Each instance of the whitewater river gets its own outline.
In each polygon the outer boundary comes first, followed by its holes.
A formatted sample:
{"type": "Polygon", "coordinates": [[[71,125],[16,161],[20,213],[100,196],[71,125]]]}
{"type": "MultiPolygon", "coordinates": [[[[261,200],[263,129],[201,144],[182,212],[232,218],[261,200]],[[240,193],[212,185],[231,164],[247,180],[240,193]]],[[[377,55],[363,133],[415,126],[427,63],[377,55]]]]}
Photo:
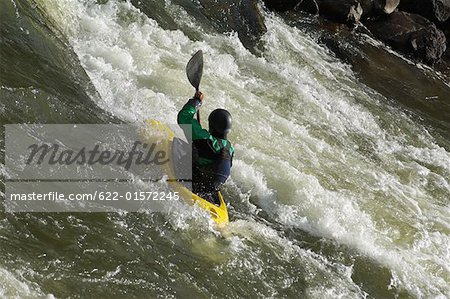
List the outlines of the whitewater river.
{"type": "MultiPolygon", "coordinates": [[[[214,31],[208,20],[195,18],[195,8],[186,1],[149,1],[159,22],[147,16],[128,2],[115,1],[40,0],[36,2],[1,0],[2,42],[15,50],[2,51],[1,118],[3,123],[88,123],[115,122],[140,123],[148,117],[175,124],[177,112],[193,92],[185,76],[185,64],[198,48],[204,51],[205,68],[201,88],[206,95],[202,111],[204,117],[215,108],[226,108],[233,114],[234,127],[230,137],[236,149],[232,174],[223,191],[229,206],[231,222],[225,235],[217,231],[206,213],[182,204],[170,213],[24,214],[0,214],[0,298],[66,297],[117,298],[183,297],[188,298],[242,297],[339,298],[450,298],[450,141],[414,113],[362,83],[349,65],[340,61],[312,35],[288,25],[278,16],[264,12],[267,31],[263,38],[263,55],[256,56],[243,47],[236,34],[222,34],[214,31]],[[25,40],[32,40],[33,48],[25,45],[25,40]],[[33,66],[45,70],[37,74],[33,66]]],[[[450,99],[449,86],[443,93],[450,99]]]]}

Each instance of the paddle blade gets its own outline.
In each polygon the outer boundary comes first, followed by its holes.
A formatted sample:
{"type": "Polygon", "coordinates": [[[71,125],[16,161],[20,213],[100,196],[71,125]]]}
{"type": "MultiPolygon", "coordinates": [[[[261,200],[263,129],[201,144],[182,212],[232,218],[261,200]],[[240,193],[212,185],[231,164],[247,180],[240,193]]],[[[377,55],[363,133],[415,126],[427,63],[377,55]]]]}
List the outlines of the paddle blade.
{"type": "Polygon", "coordinates": [[[189,81],[194,88],[198,91],[202,75],[203,69],[203,55],[202,50],[199,50],[192,56],[188,63],[186,67],[186,73],[189,81]]]}

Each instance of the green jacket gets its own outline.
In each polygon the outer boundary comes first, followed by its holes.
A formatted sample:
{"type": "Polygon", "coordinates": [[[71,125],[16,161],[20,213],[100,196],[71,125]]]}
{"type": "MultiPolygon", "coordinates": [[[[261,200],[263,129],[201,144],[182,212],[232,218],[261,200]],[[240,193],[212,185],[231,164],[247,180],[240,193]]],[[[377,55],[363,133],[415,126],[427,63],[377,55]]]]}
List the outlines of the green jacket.
{"type": "MultiPolygon", "coordinates": [[[[177,119],[178,124],[183,124],[192,125],[192,140],[195,145],[195,140],[204,139],[210,139],[212,146],[217,153],[221,152],[221,147],[226,148],[228,142],[229,143],[230,149],[230,156],[234,156],[234,149],[230,142],[226,139],[220,139],[212,136],[208,130],[202,128],[201,124],[194,117],[197,111],[202,104],[200,100],[196,99],[190,99],[183,107],[179,113],[177,119]],[[222,143],[222,147],[219,145],[219,141],[222,143]]],[[[197,161],[199,165],[207,165],[212,163],[213,161],[205,158],[199,157],[199,161],[197,161]]]]}

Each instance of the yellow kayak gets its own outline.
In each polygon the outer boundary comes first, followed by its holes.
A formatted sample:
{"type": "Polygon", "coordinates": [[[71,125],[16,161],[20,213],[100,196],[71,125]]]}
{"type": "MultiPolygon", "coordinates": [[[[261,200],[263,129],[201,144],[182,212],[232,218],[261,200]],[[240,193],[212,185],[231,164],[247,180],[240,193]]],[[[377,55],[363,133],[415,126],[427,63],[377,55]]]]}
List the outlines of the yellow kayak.
{"type": "MultiPolygon", "coordinates": [[[[175,192],[179,192],[179,195],[191,205],[196,204],[205,210],[209,212],[212,218],[219,227],[226,226],[229,222],[229,218],[227,208],[222,195],[220,191],[218,191],[218,197],[219,205],[214,204],[192,192],[181,183],[175,180],[168,180],[169,185],[175,192]]],[[[174,132],[168,127],[159,121],[153,120],[146,120],[146,123],[154,130],[156,129],[158,133],[164,134],[167,138],[159,143],[160,150],[165,151],[170,157],[172,142],[175,136],[174,132]]],[[[172,164],[166,163],[163,167],[169,178],[176,178],[172,164]]]]}

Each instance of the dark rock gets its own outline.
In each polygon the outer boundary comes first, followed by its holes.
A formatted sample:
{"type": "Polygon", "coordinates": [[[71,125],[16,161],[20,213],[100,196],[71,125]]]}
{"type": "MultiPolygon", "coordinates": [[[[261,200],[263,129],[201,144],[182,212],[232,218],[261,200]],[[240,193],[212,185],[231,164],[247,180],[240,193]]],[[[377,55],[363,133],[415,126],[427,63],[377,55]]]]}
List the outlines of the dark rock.
{"type": "MultiPolygon", "coordinates": [[[[182,7],[202,25],[202,29],[208,32],[221,33],[225,33],[233,31],[237,32],[240,40],[244,46],[254,54],[259,54],[261,44],[259,39],[267,30],[264,23],[264,19],[256,3],[256,0],[202,0],[194,1],[172,0],[173,3],[182,7]]],[[[175,19],[175,16],[167,12],[165,1],[155,0],[148,0],[144,1],[140,0],[130,0],[132,4],[141,10],[148,16],[157,21],[162,28],[169,30],[180,30],[195,41],[203,38],[196,30],[192,30],[186,26],[181,28],[175,19]]]]}
{"type": "Polygon", "coordinates": [[[316,1],[317,0],[304,0],[295,7],[298,10],[310,13],[311,14],[318,15],[319,13],[319,7],[316,1]]]}
{"type": "Polygon", "coordinates": [[[169,30],[175,30],[179,29],[176,22],[170,15],[165,8],[165,3],[161,1],[158,2],[152,1],[130,0],[133,6],[137,7],[143,12],[150,18],[158,22],[159,26],[160,26],[164,29],[169,30]]]}
{"type": "Polygon", "coordinates": [[[355,23],[359,21],[361,17],[363,11],[359,1],[355,0],[316,0],[319,7],[319,11],[320,15],[330,20],[335,21],[341,23],[355,23]]]}
{"type": "Polygon", "coordinates": [[[450,0],[401,0],[399,8],[404,11],[418,14],[427,18],[433,21],[442,23],[446,21],[450,18],[450,0]]]}
{"type": "Polygon", "coordinates": [[[442,24],[439,25],[441,25],[440,28],[443,32],[446,38],[447,44],[446,57],[449,63],[450,63],[450,18],[446,23],[442,24]]]}
{"type": "MultiPolygon", "coordinates": [[[[447,42],[449,45],[450,41],[450,18],[446,23],[442,24],[441,29],[444,33],[446,37],[447,42]]],[[[450,47],[447,47],[447,51],[450,50],[450,47]]]]}
{"type": "Polygon", "coordinates": [[[445,67],[441,68],[441,71],[446,74],[449,79],[449,83],[450,81],[450,18],[446,23],[442,24],[442,30],[444,33],[446,37],[447,43],[447,48],[441,60],[442,60],[442,65],[445,67]]]}
{"type": "Polygon", "coordinates": [[[362,18],[366,19],[367,18],[371,16],[373,16],[374,8],[374,0],[360,0],[360,3],[363,11],[362,18]]]}
{"type": "MultiPolygon", "coordinates": [[[[266,26],[264,23],[264,18],[259,10],[255,0],[199,0],[200,5],[196,7],[198,11],[211,22],[215,29],[223,33],[232,31],[236,31],[243,46],[255,54],[259,54],[260,38],[267,30],[266,26]]],[[[185,5],[193,5],[192,2],[186,1],[179,1],[185,5]]]]}
{"type": "Polygon", "coordinates": [[[418,15],[401,12],[395,12],[385,17],[380,17],[366,22],[366,25],[373,34],[377,37],[401,52],[413,54],[417,58],[421,59],[427,63],[432,64],[439,60],[446,49],[446,39],[444,33],[438,29],[433,23],[418,15]]]}
{"type": "Polygon", "coordinates": [[[400,2],[400,0],[360,0],[361,5],[363,10],[363,18],[366,18],[372,16],[376,16],[382,14],[390,14],[395,11],[395,10],[398,6],[400,2]]]}
{"type": "MultiPolygon", "coordinates": [[[[448,38],[449,35],[450,37],[450,19],[448,20],[447,21],[447,22],[442,25],[442,29],[448,38]]],[[[450,39],[447,39],[448,43],[450,40],[450,39]]]]}
{"type": "Polygon", "coordinates": [[[247,43],[248,45],[253,44],[258,41],[263,34],[267,32],[267,27],[266,29],[264,18],[259,10],[255,0],[243,0],[239,1],[233,1],[236,3],[230,9],[230,14],[229,21],[230,25],[234,30],[238,32],[238,36],[244,45],[247,43]]]}
{"type": "Polygon", "coordinates": [[[280,11],[286,11],[294,9],[298,4],[302,2],[302,0],[264,0],[264,2],[267,8],[271,10],[280,11]]]}
{"type": "Polygon", "coordinates": [[[374,3],[375,9],[378,10],[382,11],[387,14],[390,14],[395,11],[399,4],[400,4],[400,0],[375,0],[374,3]]]}

